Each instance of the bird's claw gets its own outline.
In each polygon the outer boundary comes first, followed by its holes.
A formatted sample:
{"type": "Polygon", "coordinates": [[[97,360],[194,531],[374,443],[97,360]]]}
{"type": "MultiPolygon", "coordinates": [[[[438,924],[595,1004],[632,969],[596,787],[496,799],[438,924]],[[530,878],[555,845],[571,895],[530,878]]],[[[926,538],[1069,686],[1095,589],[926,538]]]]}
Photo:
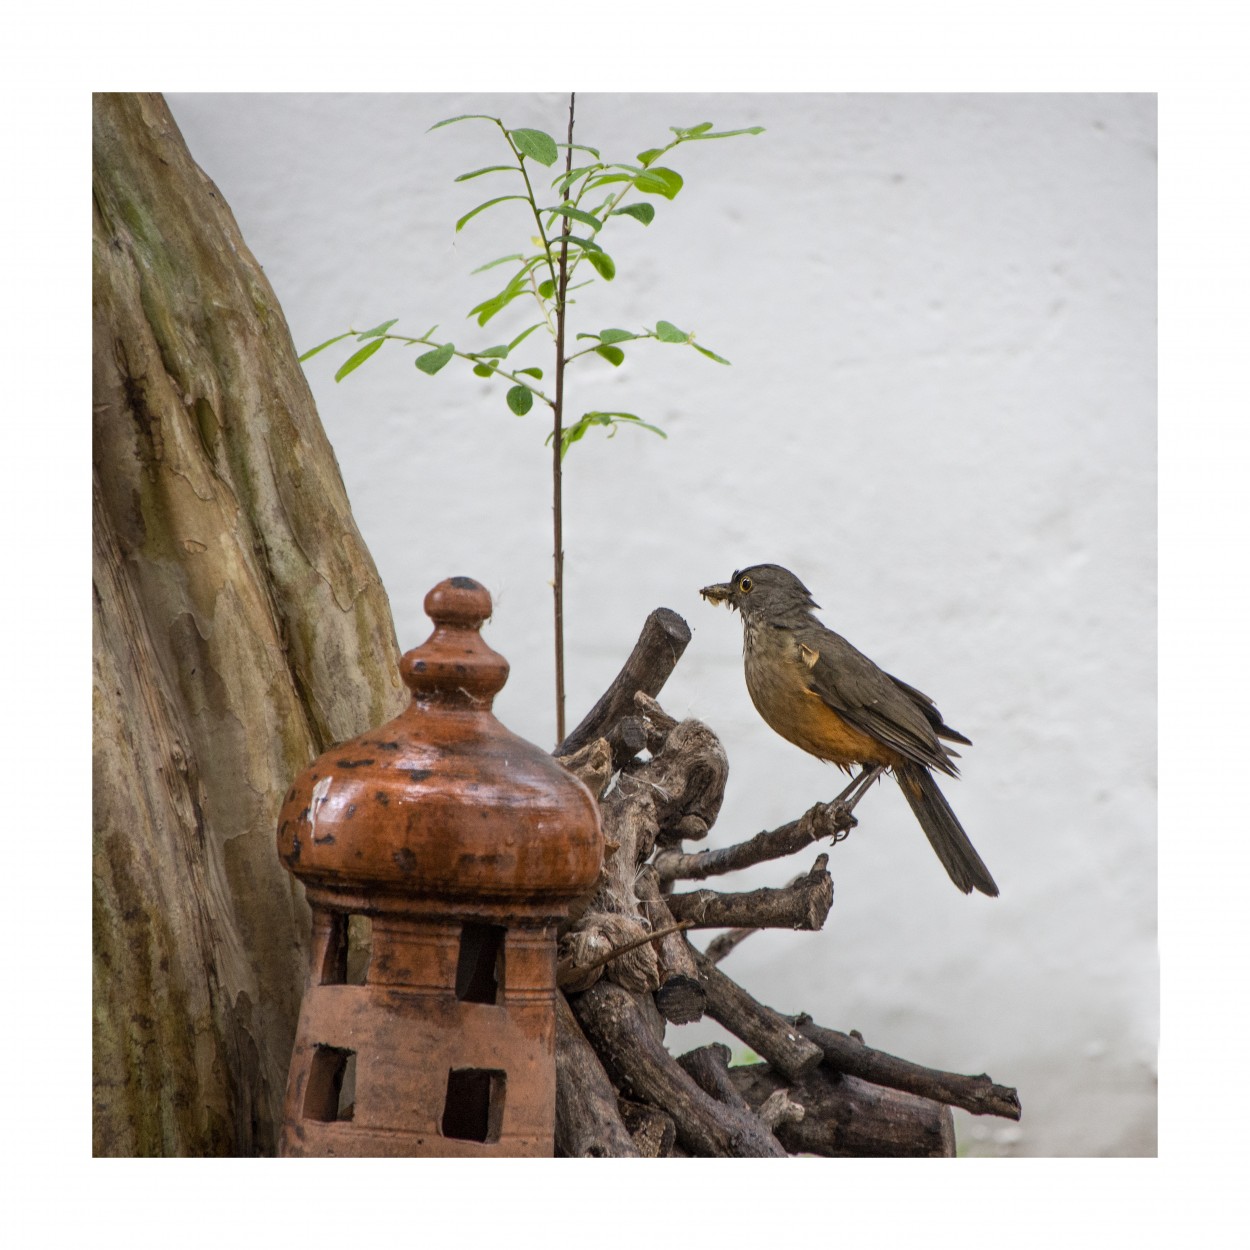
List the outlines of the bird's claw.
{"type": "Polygon", "coordinates": [[[827,803],[817,803],[805,814],[810,824],[812,841],[829,836],[833,845],[845,839],[858,822],[843,800],[836,799],[827,803]]]}

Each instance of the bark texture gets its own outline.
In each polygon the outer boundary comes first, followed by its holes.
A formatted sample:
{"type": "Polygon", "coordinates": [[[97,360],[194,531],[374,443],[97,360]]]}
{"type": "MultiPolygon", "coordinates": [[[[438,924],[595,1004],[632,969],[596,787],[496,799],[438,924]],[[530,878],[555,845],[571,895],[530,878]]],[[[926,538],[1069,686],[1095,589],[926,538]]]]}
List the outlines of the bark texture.
{"type": "Polygon", "coordinates": [[[389,604],[351,515],[346,494],[274,293],[213,184],[193,162],[160,95],[101,95],[93,101],[93,1149],[96,1154],[247,1154],[272,1152],[306,964],[306,912],[301,893],[274,853],[274,819],[290,779],[320,751],[396,714],[405,702],[389,604]]]}

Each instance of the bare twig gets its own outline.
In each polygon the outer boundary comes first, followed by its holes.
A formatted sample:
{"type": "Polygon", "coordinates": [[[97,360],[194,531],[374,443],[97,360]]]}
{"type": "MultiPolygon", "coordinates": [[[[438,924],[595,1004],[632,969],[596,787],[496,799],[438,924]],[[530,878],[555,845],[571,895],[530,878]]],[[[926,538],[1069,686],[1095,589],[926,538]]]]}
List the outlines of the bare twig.
{"type": "Polygon", "coordinates": [[[657,942],[693,926],[691,921],[672,922],[666,927],[642,935],[628,942],[613,948],[584,964],[578,964],[572,957],[566,956],[557,962],[557,982],[562,989],[577,985],[583,975],[604,966],[623,955],[646,944],[657,942]]]}
{"type": "Polygon", "coordinates": [[[739,945],[744,940],[760,930],[754,927],[743,927],[732,929],[715,937],[705,949],[704,954],[712,963],[719,963],[739,945]]]}
{"type": "Polygon", "coordinates": [[[829,1068],[884,1086],[905,1091],[946,1104],[960,1107],[974,1114],[989,1114],[1019,1121],[1022,1107],[1016,1089],[995,1085],[987,1075],[969,1076],[930,1069],[867,1047],[861,1039],[815,1025],[806,1014],[794,1018],[793,1025],[802,1035],[819,1046],[829,1068]]]}
{"type": "Polygon", "coordinates": [[[680,615],[667,608],[657,608],[648,617],[633,650],[619,673],[584,719],[558,746],[553,754],[566,755],[607,732],[621,717],[635,713],[634,695],[639,689],[654,697],[658,694],[690,641],[690,628],[680,615]]]}
{"type": "Polygon", "coordinates": [[[724,893],[707,889],[665,896],[674,918],[692,921],[696,928],[784,928],[815,931],[822,927],[833,902],[833,882],[827,870],[828,856],[821,854],[808,874],[784,888],[763,888],[743,893],[724,893]]]}
{"type": "Polygon", "coordinates": [[[822,1058],[821,1048],[800,1034],[792,1023],[776,1012],[760,1003],[725,975],[703,954],[691,948],[696,965],[704,978],[707,997],[707,1013],[788,1077],[794,1078],[814,1068],[822,1058]]]}
{"type": "Polygon", "coordinates": [[[655,864],[664,884],[677,879],[699,879],[735,871],[794,853],[823,837],[837,838],[845,829],[845,819],[832,803],[818,803],[797,819],[775,829],[761,832],[747,841],[730,846],[693,853],[665,850],[656,856],[655,864]]]}

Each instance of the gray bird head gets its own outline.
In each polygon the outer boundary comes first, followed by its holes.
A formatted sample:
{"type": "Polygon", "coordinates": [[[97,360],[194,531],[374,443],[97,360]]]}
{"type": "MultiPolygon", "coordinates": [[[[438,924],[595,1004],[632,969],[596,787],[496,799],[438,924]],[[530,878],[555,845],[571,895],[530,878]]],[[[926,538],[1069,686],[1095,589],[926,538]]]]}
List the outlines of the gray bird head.
{"type": "Polygon", "coordinates": [[[799,624],[811,619],[812,610],[818,607],[807,588],[793,573],[776,564],[760,564],[735,572],[729,582],[707,586],[700,591],[701,596],[713,603],[725,603],[742,614],[744,622],[765,621],[780,625],[799,624]]]}

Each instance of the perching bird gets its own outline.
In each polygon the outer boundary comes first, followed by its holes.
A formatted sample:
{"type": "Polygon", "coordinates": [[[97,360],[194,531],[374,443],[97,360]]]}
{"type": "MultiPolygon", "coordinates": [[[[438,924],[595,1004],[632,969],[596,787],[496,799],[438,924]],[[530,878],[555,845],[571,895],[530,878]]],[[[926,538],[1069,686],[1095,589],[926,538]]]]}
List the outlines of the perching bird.
{"type": "Polygon", "coordinates": [[[863,770],[837,799],[849,811],[883,770],[890,769],[950,878],[962,891],[997,896],[999,889],[933,779],[932,768],[957,777],[956,754],[942,740],[971,745],[970,740],[945,724],[931,697],[887,673],[813,616],[817,605],[800,579],[780,565],[760,564],[734,573],[731,582],[704,587],[700,594],[713,603],[725,602],[742,615],[745,679],[752,701],[766,722],[784,738],[821,759],[833,762],[847,772],[857,763],[863,770]]]}

